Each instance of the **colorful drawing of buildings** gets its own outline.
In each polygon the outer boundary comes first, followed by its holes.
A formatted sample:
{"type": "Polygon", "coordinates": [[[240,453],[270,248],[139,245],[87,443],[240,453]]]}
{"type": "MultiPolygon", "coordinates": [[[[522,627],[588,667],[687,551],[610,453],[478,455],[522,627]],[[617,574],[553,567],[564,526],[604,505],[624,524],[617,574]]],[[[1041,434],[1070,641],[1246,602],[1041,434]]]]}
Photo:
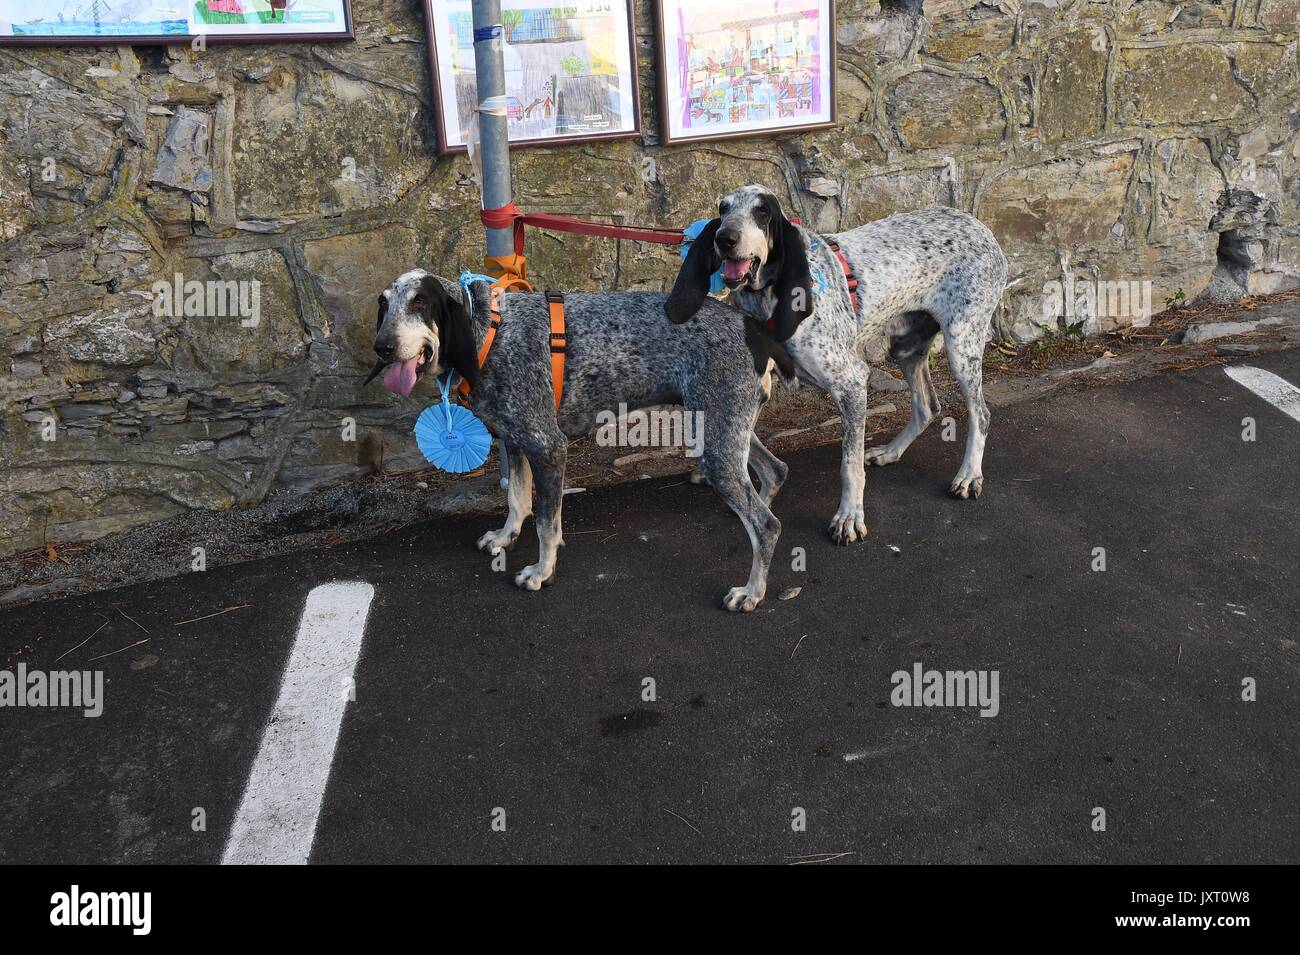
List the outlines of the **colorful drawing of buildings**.
{"type": "Polygon", "coordinates": [[[684,128],[763,121],[820,113],[821,105],[819,38],[820,26],[816,7],[718,23],[715,28],[690,32],[682,13],[679,51],[680,81],[685,94],[681,119],[684,128]]]}

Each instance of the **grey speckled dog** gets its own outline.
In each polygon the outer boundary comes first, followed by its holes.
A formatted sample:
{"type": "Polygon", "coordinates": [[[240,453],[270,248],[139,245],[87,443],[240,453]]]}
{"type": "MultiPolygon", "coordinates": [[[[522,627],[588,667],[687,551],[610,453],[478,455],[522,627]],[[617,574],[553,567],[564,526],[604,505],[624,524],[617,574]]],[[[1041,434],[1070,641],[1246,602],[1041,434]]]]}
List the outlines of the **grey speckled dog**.
{"type": "Polygon", "coordinates": [[[526,518],[536,510],[540,558],[515,576],[518,587],[534,591],[554,581],[558,548],[562,543],[561,512],[568,441],[594,431],[602,412],[616,414],[621,403],[632,409],[675,403],[700,414],[700,472],[741,519],[752,543],[753,559],[747,585],[731,589],[723,603],[729,611],[751,611],[764,599],[768,571],[781,525],[768,507],[784,480],[788,469],[753,436],[754,423],[771,387],[770,362],[784,359],[784,352],[739,311],[716,301],[702,302],[698,319],[674,327],[662,321],[666,295],[642,293],[565,295],[567,345],[562,403],[557,411],[552,383],[549,309],[543,294],[507,294],[500,297],[501,324],[481,370],[477,360],[490,320],[491,286],[482,280],[471,283],[469,309],[461,285],[419,269],[397,277],[381,295],[374,348],[380,359],[372,378],[386,369],[385,384],[394,392],[408,396],[421,375],[453,372],[452,386],[463,377],[472,385],[472,410],[506,443],[510,469],[508,520],[502,528],[482,535],[478,548],[495,555],[514,544],[526,518]],[[761,485],[756,491],[746,467],[752,465],[761,485]]]}
{"type": "Polygon", "coordinates": [[[699,236],[679,274],[665,311],[673,322],[689,321],[705,299],[711,274],[721,266],[734,303],[766,325],[768,333],[787,348],[800,380],[829,392],[838,405],[843,427],[842,498],[828,530],[836,543],[847,544],[866,536],[863,506],[864,464],[893,464],[940,411],[928,364],[929,349],[936,335],[943,334],[950,367],[965,397],[969,413],[966,453],[949,492],[959,498],[979,497],[983,488],[982,461],[990,415],[982,391],[982,358],[992,319],[1006,284],[1008,265],[992,233],[973,216],[945,207],[891,216],[834,236],[820,237],[785,219],[775,195],[761,186],[747,186],[728,195],[720,202],[720,213],[699,236]],[[864,452],[865,418],[868,405],[870,366],[888,358],[897,360],[911,388],[911,421],[891,443],[864,452]],[[846,275],[828,241],[835,241],[858,280],[856,310],[852,303],[846,275]]]}

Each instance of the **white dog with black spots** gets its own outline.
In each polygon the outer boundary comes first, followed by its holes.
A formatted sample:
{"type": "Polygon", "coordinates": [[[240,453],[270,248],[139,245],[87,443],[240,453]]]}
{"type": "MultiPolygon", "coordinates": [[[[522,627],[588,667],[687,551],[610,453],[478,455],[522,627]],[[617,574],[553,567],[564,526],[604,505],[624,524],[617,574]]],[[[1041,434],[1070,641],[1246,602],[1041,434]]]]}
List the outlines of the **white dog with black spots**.
{"type": "Polygon", "coordinates": [[[755,184],[733,191],[721,201],[718,214],[695,240],[665,307],[672,322],[686,322],[703,304],[712,274],[721,268],[733,303],[761,323],[775,340],[784,344],[800,381],[827,391],[836,402],[843,426],[842,497],[828,530],[836,544],[862,540],[867,534],[863,505],[865,466],[894,464],[940,411],[928,361],[932,341],[942,333],[950,368],[964,395],[969,415],[965,455],[949,490],[957,499],[979,498],[984,486],[982,465],[990,415],[983,395],[982,360],[993,317],[1007,283],[1008,263],[992,233],[972,215],[947,207],[898,214],[834,235],[820,236],[785,218],[775,195],[755,184]],[[908,425],[889,443],[866,451],[864,444],[871,366],[891,358],[898,363],[910,387],[912,410],[908,425]],[[835,242],[858,282],[855,306],[846,274],[830,243],[835,242]]]}

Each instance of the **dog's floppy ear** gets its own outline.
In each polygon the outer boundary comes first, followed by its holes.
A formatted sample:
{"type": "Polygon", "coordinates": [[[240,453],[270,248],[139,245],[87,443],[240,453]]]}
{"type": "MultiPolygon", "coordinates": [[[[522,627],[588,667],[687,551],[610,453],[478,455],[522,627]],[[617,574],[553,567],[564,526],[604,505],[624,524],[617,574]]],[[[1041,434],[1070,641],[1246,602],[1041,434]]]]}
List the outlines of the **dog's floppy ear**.
{"type": "Polygon", "coordinates": [[[665,305],[666,314],[673,323],[680,324],[692,318],[702,305],[710,290],[713,274],[721,264],[715,249],[715,238],[721,223],[721,218],[712,219],[694,240],[665,305]]]}
{"type": "Polygon", "coordinates": [[[476,386],[479,370],[473,330],[467,309],[463,303],[452,298],[438,279],[431,275],[426,275],[422,283],[422,291],[431,301],[433,319],[438,331],[440,346],[439,362],[445,367],[449,366],[470,384],[471,389],[476,386]]]}
{"type": "Polygon", "coordinates": [[[782,216],[773,226],[773,251],[777,258],[777,273],[774,283],[775,304],[772,316],[774,323],[776,340],[783,343],[793,335],[800,322],[811,314],[813,306],[811,273],[806,251],[798,228],[782,216]]]}

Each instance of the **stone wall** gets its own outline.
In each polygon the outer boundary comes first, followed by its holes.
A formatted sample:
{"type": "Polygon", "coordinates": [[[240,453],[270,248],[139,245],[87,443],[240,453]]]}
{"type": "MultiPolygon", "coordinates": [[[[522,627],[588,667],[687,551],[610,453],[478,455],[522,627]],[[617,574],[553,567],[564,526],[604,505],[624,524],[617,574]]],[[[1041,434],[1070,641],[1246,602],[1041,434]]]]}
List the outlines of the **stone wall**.
{"type": "MultiPolygon", "coordinates": [[[[354,0],[357,41],[338,45],[0,50],[0,555],[55,540],[87,539],[193,508],[222,508],[420,462],[406,433],[420,400],[400,401],[379,388],[363,389],[377,293],[395,273],[418,263],[449,273],[477,264],[482,244],[474,180],[465,160],[436,157],[419,0],[354,0]],[[180,272],[187,279],[258,280],[261,319],[156,317],[149,287],[180,272]],[[344,440],[347,418],[356,421],[356,441],[344,440]]],[[[516,154],[517,201],[525,208],[639,223],[685,224],[710,212],[719,193],[752,180],[769,184],[809,223],[826,232],[901,210],[941,203],[972,210],[998,233],[1017,279],[998,321],[1001,335],[1024,339],[1039,334],[1048,282],[1151,280],[1154,298],[1276,290],[1300,282],[1300,113],[1296,113],[1299,0],[969,2],[952,0],[894,1],[839,0],[839,128],[809,135],[663,148],[657,145],[650,6],[637,2],[645,135],[638,140],[516,154]]],[[[674,272],[674,255],[663,248],[533,232],[530,265],[543,284],[576,289],[662,288],[674,272]]],[[[1083,314],[1091,330],[1126,319],[1083,314]]]]}

